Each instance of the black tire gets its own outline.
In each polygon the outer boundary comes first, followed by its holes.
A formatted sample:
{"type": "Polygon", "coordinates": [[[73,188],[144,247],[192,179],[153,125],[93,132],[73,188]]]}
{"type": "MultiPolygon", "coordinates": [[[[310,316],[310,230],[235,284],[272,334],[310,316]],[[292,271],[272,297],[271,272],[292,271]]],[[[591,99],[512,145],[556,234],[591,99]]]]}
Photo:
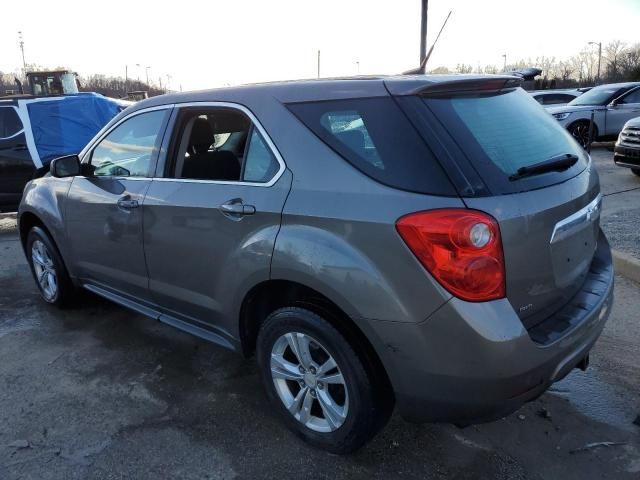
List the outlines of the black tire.
{"type": "MultiPolygon", "coordinates": [[[[581,146],[586,149],[589,145],[589,132],[591,121],[577,121],[568,127],[568,131],[581,146]]],[[[598,130],[596,125],[594,124],[591,138],[594,142],[598,137],[598,130]]]]}
{"type": "MultiPolygon", "coordinates": [[[[296,307],[286,307],[273,312],[262,324],[257,341],[257,358],[261,379],[271,402],[289,428],[302,439],[314,446],[338,454],[344,454],[352,452],[363,446],[386,424],[393,407],[392,397],[363,360],[365,356],[356,353],[347,339],[324,318],[308,310],[296,307]],[[334,359],[338,370],[332,370],[342,375],[347,395],[348,408],[342,424],[332,431],[319,432],[303,424],[289,411],[280,397],[271,372],[272,352],[276,344],[283,336],[294,332],[312,340],[310,350],[317,355],[328,354],[334,359]],[[320,344],[321,348],[312,348],[320,344]]],[[[323,387],[319,380],[315,390],[308,386],[306,378],[302,381],[286,380],[286,384],[296,388],[300,384],[299,391],[303,390],[303,384],[312,394],[318,389],[333,387],[344,388],[329,384],[323,387]]],[[[317,390],[310,410],[317,409],[318,415],[328,418],[324,413],[320,400],[321,390],[317,390]]]]}
{"type": "Polygon", "coordinates": [[[632,170],[631,168],[632,173],[636,175],[636,176],[640,176],[640,169],[633,168],[632,170]]]}
{"type": "Polygon", "coordinates": [[[37,287],[43,300],[49,304],[59,307],[63,307],[69,304],[73,298],[75,293],[75,288],[69,276],[61,256],[55,244],[46,231],[42,228],[34,225],[28,233],[26,245],[26,255],[37,287]],[[38,272],[44,271],[41,264],[34,259],[34,244],[38,248],[38,243],[44,247],[50,261],[45,263],[50,264],[49,271],[55,273],[55,281],[56,287],[53,295],[43,286],[38,277],[38,272]]]}

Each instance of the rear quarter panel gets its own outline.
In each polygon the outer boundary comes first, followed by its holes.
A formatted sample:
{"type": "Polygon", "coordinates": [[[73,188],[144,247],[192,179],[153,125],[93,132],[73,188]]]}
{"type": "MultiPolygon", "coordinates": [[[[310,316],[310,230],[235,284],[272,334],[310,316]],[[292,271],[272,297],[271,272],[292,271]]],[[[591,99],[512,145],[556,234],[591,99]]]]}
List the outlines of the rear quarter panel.
{"type": "Polygon", "coordinates": [[[406,214],[426,209],[465,206],[458,197],[437,197],[407,192],[387,187],[372,180],[354,168],[321,141],[281,104],[279,113],[275,107],[271,112],[280,118],[280,122],[271,122],[265,117],[266,126],[273,126],[269,131],[293,174],[292,188],[283,211],[282,226],[277,238],[271,266],[271,278],[295,281],[326,295],[352,318],[413,322],[424,320],[451,297],[426,271],[403,242],[395,228],[396,220],[406,214]],[[287,122],[282,121],[283,115],[289,117],[287,122]]]}

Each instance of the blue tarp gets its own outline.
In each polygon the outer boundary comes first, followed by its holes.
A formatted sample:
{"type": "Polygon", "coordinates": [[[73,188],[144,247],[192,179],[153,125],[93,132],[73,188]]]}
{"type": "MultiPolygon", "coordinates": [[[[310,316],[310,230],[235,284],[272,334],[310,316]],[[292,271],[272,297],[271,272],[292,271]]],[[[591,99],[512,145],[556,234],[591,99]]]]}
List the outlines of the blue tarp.
{"type": "Polygon", "coordinates": [[[122,108],[118,103],[111,99],[94,93],[83,93],[40,102],[29,103],[27,106],[36,147],[42,163],[46,164],[55,157],[79,153],[103,126],[107,124],[122,108]]]}

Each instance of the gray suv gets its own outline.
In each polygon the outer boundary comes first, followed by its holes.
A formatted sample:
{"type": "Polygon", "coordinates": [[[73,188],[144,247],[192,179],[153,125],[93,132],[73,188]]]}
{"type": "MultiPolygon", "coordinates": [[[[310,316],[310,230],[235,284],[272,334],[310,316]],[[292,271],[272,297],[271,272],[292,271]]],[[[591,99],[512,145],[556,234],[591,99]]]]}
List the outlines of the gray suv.
{"type": "Polygon", "coordinates": [[[342,454],[365,444],[385,423],[395,406],[407,420],[468,424],[501,418],[538,396],[575,367],[586,368],[590,350],[603,329],[612,302],[613,272],[609,245],[598,225],[601,200],[598,177],[589,156],[561,126],[509,76],[408,76],[287,82],[161,96],[138,103],[116,117],[77,155],[53,160],[50,175],[28,183],[19,211],[19,228],[24,249],[44,301],[61,306],[73,300],[75,288],[82,287],[143,314],[248,356],[255,354],[266,393],[286,425],[311,444],[342,454]]]}

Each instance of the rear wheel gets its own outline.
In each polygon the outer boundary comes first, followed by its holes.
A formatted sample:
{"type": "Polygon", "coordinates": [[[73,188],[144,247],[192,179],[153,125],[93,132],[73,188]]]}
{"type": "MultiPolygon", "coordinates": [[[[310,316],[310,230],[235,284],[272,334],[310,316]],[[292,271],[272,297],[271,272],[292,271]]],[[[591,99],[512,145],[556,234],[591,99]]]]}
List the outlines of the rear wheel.
{"type": "Polygon", "coordinates": [[[260,330],[257,345],[257,355],[260,374],[270,400],[289,428],[306,441],[313,445],[332,452],[342,454],[352,452],[367,443],[387,421],[391,411],[389,398],[381,394],[375,379],[344,336],[322,317],[308,310],[294,307],[287,307],[274,312],[265,321],[260,330]]]}
{"type": "Polygon", "coordinates": [[[26,251],[30,266],[41,296],[47,303],[58,306],[63,306],[72,298],[75,289],[69,277],[61,257],[52,239],[42,228],[35,226],[28,232],[26,247],[26,251]]]}
{"type": "MultiPolygon", "coordinates": [[[[591,122],[587,121],[580,121],[575,123],[568,127],[569,132],[583,148],[587,148],[589,144],[590,134],[590,128],[591,122]]],[[[594,123],[593,127],[593,131],[591,137],[592,141],[596,139],[598,135],[597,127],[594,123]]]]}

